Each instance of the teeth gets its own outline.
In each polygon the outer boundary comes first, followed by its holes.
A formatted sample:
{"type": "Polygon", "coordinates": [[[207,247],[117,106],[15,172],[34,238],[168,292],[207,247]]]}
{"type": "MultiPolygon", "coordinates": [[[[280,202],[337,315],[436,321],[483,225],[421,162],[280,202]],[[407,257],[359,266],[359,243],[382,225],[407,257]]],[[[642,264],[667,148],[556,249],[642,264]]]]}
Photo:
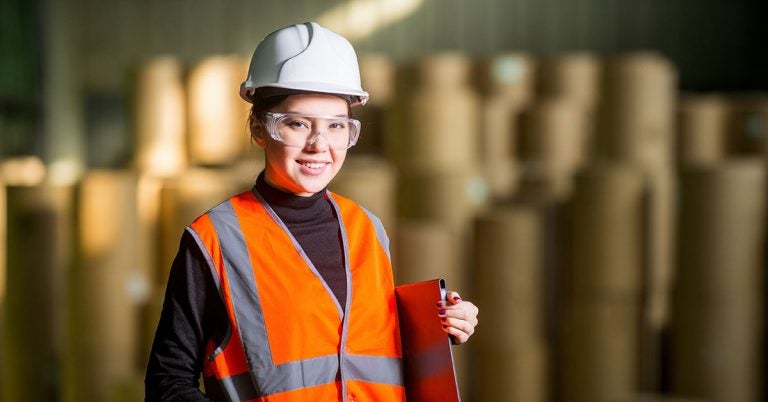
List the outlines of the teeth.
{"type": "Polygon", "coordinates": [[[299,161],[299,163],[312,169],[317,169],[321,168],[325,166],[325,163],[319,162],[305,162],[299,161]]]}

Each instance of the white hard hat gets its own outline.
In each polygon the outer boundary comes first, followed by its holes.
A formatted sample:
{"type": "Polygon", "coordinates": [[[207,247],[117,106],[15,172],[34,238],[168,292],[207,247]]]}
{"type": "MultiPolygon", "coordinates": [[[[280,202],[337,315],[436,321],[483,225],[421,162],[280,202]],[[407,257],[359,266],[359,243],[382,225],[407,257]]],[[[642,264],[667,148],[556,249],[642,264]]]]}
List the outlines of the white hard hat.
{"type": "Polygon", "coordinates": [[[351,105],[366,104],[370,94],[362,90],[357,57],[350,42],[338,34],[313,22],[289,26],[271,33],[259,44],[254,52],[246,79],[241,85],[240,96],[247,101],[252,103],[252,97],[258,90],[276,94],[302,91],[326,93],[340,95],[348,99],[351,105]]]}

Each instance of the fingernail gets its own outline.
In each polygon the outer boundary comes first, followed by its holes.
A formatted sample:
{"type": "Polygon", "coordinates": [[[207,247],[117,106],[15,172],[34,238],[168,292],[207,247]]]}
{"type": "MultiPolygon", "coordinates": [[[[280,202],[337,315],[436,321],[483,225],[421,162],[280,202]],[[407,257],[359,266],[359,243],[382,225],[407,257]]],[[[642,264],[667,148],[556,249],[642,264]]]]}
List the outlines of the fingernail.
{"type": "Polygon", "coordinates": [[[453,299],[456,301],[461,301],[461,298],[457,296],[456,295],[453,299]]]}
{"type": "Polygon", "coordinates": [[[445,309],[442,309],[438,311],[439,315],[444,315],[446,311],[445,309]]]}
{"type": "Polygon", "coordinates": [[[441,307],[442,306],[442,302],[437,302],[436,305],[437,307],[441,307]]]}
{"type": "Polygon", "coordinates": [[[447,319],[448,318],[444,316],[442,317],[441,318],[442,321],[446,321],[447,319]]]}
{"type": "Polygon", "coordinates": [[[442,325],[442,328],[445,328],[443,329],[447,328],[447,325],[442,325]]]}

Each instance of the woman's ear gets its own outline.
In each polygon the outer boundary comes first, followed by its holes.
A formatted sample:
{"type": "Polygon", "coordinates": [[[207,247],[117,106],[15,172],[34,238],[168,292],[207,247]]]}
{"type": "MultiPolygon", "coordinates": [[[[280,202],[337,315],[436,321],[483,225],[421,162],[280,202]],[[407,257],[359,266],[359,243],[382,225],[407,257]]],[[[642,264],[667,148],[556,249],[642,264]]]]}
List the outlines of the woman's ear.
{"type": "Polygon", "coordinates": [[[251,139],[258,145],[262,148],[265,148],[266,142],[264,136],[266,133],[265,128],[260,120],[256,118],[251,118],[249,124],[251,139]]]}

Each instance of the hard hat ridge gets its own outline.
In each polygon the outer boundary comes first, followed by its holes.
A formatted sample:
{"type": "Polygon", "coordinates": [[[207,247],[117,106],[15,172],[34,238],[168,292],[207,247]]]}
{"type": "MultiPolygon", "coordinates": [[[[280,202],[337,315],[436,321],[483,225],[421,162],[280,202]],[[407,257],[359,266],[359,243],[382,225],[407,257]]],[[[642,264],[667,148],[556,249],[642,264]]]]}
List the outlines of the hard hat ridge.
{"type": "Polygon", "coordinates": [[[359,68],[356,54],[352,46],[344,37],[314,22],[293,25],[279,30],[268,35],[258,46],[254,52],[247,77],[241,86],[241,95],[246,101],[252,102],[252,96],[261,92],[273,93],[266,88],[279,88],[289,91],[330,93],[350,99],[351,105],[364,104],[368,99],[368,94],[361,89],[359,68]]]}

